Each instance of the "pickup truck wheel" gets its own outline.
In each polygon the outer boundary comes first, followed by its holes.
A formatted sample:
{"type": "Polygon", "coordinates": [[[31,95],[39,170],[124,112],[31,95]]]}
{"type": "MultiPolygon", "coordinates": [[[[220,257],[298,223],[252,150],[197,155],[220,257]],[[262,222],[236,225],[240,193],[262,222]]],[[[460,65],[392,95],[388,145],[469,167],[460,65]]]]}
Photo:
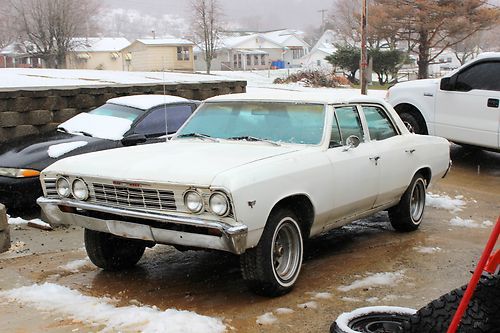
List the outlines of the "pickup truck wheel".
{"type": "Polygon", "coordinates": [[[422,220],[425,207],[426,186],[426,182],[423,176],[418,172],[413,178],[409,186],[404,193],[398,205],[389,209],[389,218],[394,229],[398,231],[407,232],[417,230],[422,220]]]}
{"type": "Polygon", "coordinates": [[[108,233],[101,232],[85,229],[84,234],[84,239],[86,251],[91,261],[97,266],[105,270],[118,270],[133,267],[141,258],[145,250],[146,245],[143,241],[118,237],[108,233]]]}
{"type": "Polygon", "coordinates": [[[282,295],[292,290],[300,271],[303,257],[303,242],[301,229],[298,223],[297,217],[290,211],[286,209],[279,209],[272,212],[268,220],[260,240],[258,244],[255,248],[249,249],[241,256],[241,268],[243,276],[251,290],[257,294],[272,297],[282,295]]]}
{"type": "Polygon", "coordinates": [[[420,134],[425,134],[424,127],[420,120],[411,113],[402,111],[404,112],[399,113],[400,118],[411,133],[420,134]]]}

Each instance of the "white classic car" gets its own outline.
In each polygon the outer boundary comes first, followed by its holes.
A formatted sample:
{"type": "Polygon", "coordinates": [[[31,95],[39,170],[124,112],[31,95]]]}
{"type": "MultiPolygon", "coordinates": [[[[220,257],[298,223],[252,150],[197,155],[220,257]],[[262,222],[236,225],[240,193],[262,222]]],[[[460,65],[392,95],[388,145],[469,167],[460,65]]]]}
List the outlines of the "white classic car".
{"type": "Polygon", "coordinates": [[[388,90],[387,101],[393,106],[403,120],[418,134],[429,134],[443,137],[456,143],[480,147],[490,150],[500,152],[500,52],[484,53],[440,79],[417,80],[399,83],[388,90]]]}
{"type": "Polygon", "coordinates": [[[411,134],[389,104],[379,99],[359,96],[342,98],[330,93],[275,92],[271,94],[251,93],[220,96],[206,100],[169,142],[135,147],[122,148],[72,157],[58,161],[43,171],[41,177],[44,193],[38,202],[53,223],[74,224],[85,228],[85,244],[89,258],[99,267],[110,270],[130,267],[138,262],[146,247],[159,243],[177,246],[222,250],[241,255],[241,270],[251,289],[260,294],[275,296],[288,292],[297,280],[303,260],[303,240],[382,210],[388,210],[391,223],[397,231],[411,231],[419,228],[424,212],[426,186],[444,176],[449,168],[449,142],[442,138],[411,134]]]}

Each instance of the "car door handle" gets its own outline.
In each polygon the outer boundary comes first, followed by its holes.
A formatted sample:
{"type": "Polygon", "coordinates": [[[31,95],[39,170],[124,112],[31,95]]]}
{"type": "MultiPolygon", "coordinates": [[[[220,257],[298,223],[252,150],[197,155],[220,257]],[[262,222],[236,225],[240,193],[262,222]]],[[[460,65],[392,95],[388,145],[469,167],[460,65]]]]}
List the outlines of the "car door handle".
{"type": "Polygon", "coordinates": [[[413,149],[408,149],[404,151],[407,153],[412,154],[417,150],[413,149]]]}
{"type": "Polygon", "coordinates": [[[380,160],[380,156],[376,156],[368,158],[370,159],[370,160],[375,162],[375,165],[378,165],[378,161],[380,160]]]}
{"type": "Polygon", "coordinates": [[[499,99],[491,98],[489,100],[488,98],[487,105],[488,107],[497,108],[499,107],[499,99]]]}

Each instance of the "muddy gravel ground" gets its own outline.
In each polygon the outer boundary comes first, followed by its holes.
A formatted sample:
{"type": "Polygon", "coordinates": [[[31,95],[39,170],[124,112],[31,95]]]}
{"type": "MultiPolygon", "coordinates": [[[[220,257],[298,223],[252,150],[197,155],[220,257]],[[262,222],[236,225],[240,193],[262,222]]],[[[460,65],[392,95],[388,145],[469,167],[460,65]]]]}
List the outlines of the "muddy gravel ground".
{"type": "MultiPolygon", "coordinates": [[[[83,243],[83,231],[78,228],[57,229],[53,231],[44,231],[24,226],[15,226],[12,231],[12,250],[0,255],[0,289],[4,290],[36,283],[50,282],[65,286],[91,296],[116,298],[119,305],[153,305],[163,310],[170,308],[194,311],[198,314],[221,318],[229,331],[246,332],[328,332],[329,326],[340,313],[364,306],[391,305],[419,308],[433,299],[450,290],[467,283],[500,211],[500,154],[462,148],[455,145],[452,150],[454,165],[449,175],[428,190],[436,195],[462,199],[465,203],[459,211],[427,206],[424,221],[420,229],[412,233],[397,233],[391,228],[386,212],[330,232],[308,242],[302,272],[295,289],[288,295],[273,299],[255,296],[247,290],[240,274],[238,257],[226,254],[200,251],[180,252],[169,246],[157,246],[147,251],[137,267],[128,271],[116,273],[104,272],[86,261],[80,261],[78,267],[72,270],[65,267],[68,263],[87,259],[83,243]],[[258,317],[270,311],[277,320],[270,324],[257,324],[258,317]],[[453,225],[450,221],[458,217],[469,222],[468,226],[453,225]],[[383,278],[383,284],[368,283],[378,276],[383,278]],[[292,309],[285,314],[278,312],[278,308],[292,309]]],[[[102,328],[79,323],[58,314],[33,309],[25,305],[0,300],[0,332],[95,332],[102,328]]]]}

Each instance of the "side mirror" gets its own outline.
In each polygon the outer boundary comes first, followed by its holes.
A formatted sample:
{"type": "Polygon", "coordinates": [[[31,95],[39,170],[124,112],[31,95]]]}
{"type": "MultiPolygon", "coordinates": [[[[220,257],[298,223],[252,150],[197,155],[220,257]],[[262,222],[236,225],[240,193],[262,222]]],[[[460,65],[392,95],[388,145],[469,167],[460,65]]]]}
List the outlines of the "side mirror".
{"type": "Polygon", "coordinates": [[[454,89],[453,85],[451,81],[451,77],[444,77],[446,78],[442,78],[440,82],[440,89],[446,91],[451,91],[454,89]]]}
{"type": "Polygon", "coordinates": [[[346,146],[344,150],[345,151],[358,147],[361,141],[360,140],[357,136],[353,135],[350,135],[346,140],[346,146]]]}
{"type": "Polygon", "coordinates": [[[142,134],[132,134],[122,138],[121,142],[123,146],[133,146],[142,143],[146,142],[147,140],[146,136],[142,134]]]}

